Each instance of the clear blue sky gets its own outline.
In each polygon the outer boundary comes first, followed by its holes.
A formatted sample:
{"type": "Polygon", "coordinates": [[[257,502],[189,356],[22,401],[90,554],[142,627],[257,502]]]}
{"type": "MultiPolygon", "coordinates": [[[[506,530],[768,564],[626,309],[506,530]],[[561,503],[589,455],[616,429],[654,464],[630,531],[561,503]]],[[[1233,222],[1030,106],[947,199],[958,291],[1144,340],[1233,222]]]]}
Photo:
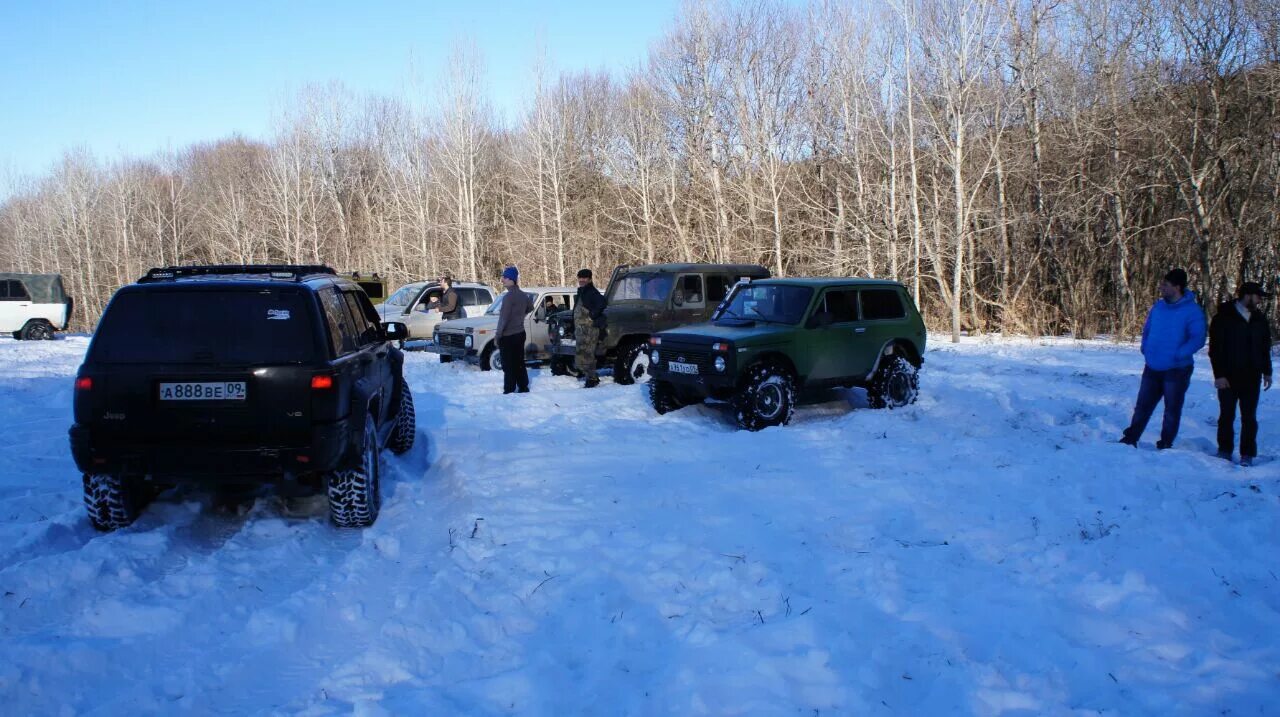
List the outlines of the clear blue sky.
{"type": "Polygon", "coordinates": [[[240,1],[66,2],[55,0],[0,0],[0,173],[44,174],[67,148],[86,147],[100,159],[143,155],[239,133],[256,139],[269,135],[273,116],[289,96],[307,84],[339,81],[357,93],[406,93],[412,73],[431,86],[437,81],[451,49],[459,40],[474,42],[485,58],[492,101],[499,110],[515,113],[526,94],[531,63],[541,41],[555,70],[622,69],[638,63],[679,13],[679,0],[590,1],[456,0],[447,2],[375,1],[247,2],[240,1]]]}

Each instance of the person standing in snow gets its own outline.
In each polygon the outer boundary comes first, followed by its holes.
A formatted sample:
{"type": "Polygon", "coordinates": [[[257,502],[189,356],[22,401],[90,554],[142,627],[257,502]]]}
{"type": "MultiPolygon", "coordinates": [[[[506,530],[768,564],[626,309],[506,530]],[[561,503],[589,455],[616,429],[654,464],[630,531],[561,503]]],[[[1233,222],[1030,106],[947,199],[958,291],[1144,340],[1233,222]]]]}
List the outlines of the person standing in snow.
{"type": "Polygon", "coordinates": [[[533,308],[530,299],[518,285],[518,269],[514,266],[509,266],[502,271],[502,282],[506,290],[500,311],[496,333],[504,377],[504,394],[529,392],[529,378],[525,361],[526,334],[524,330],[524,321],[526,316],[533,308]]]}
{"type": "Polygon", "coordinates": [[[1237,300],[1224,303],[1219,307],[1210,327],[1209,353],[1220,405],[1218,428],[1218,457],[1230,461],[1232,456],[1236,407],[1238,402],[1241,416],[1240,461],[1242,466],[1251,466],[1257,454],[1256,440],[1258,428],[1256,414],[1262,388],[1269,390],[1272,381],[1271,338],[1268,319],[1261,309],[1261,302],[1269,296],[1258,282],[1246,282],[1239,287],[1237,300]]]}
{"type": "Polygon", "coordinates": [[[584,388],[592,388],[599,385],[596,367],[598,343],[606,327],[606,319],[604,313],[606,302],[603,296],[593,284],[591,270],[584,268],[577,273],[578,288],[574,313],[574,334],[576,345],[575,365],[585,380],[584,388]]]}
{"type": "Polygon", "coordinates": [[[438,280],[443,290],[441,296],[427,305],[426,310],[440,309],[442,321],[464,318],[465,314],[461,308],[457,291],[454,289],[451,275],[447,273],[438,280]]]}
{"type": "Polygon", "coordinates": [[[1206,324],[1204,312],[1197,303],[1195,293],[1187,290],[1187,273],[1177,267],[1166,275],[1160,285],[1162,298],[1156,301],[1149,313],[1143,328],[1141,348],[1145,363],[1139,390],[1130,425],[1119,442],[1136,447],[1157,404],[1164,399],[1164,412],[1161,436],[1155,447],[1160,450],[1171,448],[1179,430],[1182,407],[1194,368],[1193,355],[1204,346],[1206,339],[1206,324]]]}

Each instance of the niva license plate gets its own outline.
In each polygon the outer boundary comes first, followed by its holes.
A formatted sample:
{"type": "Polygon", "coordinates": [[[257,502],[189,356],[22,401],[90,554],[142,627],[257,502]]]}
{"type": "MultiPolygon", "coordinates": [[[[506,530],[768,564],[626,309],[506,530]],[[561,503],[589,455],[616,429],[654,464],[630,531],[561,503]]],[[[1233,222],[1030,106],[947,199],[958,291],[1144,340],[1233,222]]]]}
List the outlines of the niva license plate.
{"type": "Polygon", "coordinates": [[[699,373],[698,366],[695,364],[685,363],[670,361],[668,364],[668,370],[673,373],[696,375],[699,373]]]}
{"type": "Polygon", "coordinates": [[[232,382],[164,382],[159,384],[159,400],[186,401],[217,400],[246,400],[246,381],[234,381],[232,382]]]}

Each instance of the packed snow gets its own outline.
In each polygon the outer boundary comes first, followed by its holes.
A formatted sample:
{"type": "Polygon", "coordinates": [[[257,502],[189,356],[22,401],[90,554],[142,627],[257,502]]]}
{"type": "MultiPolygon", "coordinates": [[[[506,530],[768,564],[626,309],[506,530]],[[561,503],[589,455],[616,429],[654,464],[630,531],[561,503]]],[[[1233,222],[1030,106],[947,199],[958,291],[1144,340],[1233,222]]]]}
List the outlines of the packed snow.
{"type": "MultiPolygon", "coordinates": [[[[414,352],[405,365],[418,408],[419,444],[403,457],[386,456],[383,513],[372,529],[346,532],[329,526],[323,499],[260,498],[244,512],[214,510],[209,494],[183,489],[164,494],[131,529],[99,535],[83,515],[80,480],[67,450],[72,380],[88,339],[0,344],[0,701],[6,714],[226,713],[499,715],[1260,714],[1280,704],[1280,464],[1241,468],[1213,457],[1217,404],[1203,352],[1186,403],[1182,432],[1174,451],[1154,451],[1159,410],[1139,450],[1114,443],[1129,418],[1143,361],[1132,345],[1056,340],[935,341],[928,353],[919,403],[902,411],[870,411],[862,391],[830,391],[802,406],[790,427],[739,432],[725,406],[710,404],[656,417],[641,386],[580,389],[573,379],[534,370],[530,395],[502,396],[500,375],[414,352]]],[[[1280,393],[1263,394],[1259,443],[1264,455],[1280,450],[1280,393]]]]}

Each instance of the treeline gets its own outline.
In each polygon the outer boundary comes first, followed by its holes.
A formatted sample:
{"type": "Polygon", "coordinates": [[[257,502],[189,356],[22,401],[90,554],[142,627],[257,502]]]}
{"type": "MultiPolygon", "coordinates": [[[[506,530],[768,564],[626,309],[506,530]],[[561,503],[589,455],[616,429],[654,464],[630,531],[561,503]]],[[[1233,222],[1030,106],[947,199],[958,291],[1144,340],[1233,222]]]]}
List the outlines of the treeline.
{"type": "Polygon", "coordinates": [[[380,270],[399,282],[449,272],[492,282],[506,263],[519,264],[528,283],[566,284],[580,265],[606,272],[617,263],[689,260],[758,262],[783,275],[859,275],[896,278],[911,287],[934,329],[1123,335],[1139,328],[1158,279],[1173,265],[1185,266],[1206,303],[1225,297],[1244,279],[1274,283],[1280,259],[1280,0],[914,0],[793,3],[764,1],[688,4],[642,65],[620,75],[550,72],[543,60],[501,71],[527,73],[531,97],[522,116],[504,124],[489,103],[482,59],[460,48],[434,91],[360,98],[338,86],[311,88],[295,98],[269,142],[233,138],[155,158],[102,162],[72,151],[46,176],[22,182],[0,209],[0,252],[7,269],[63,273],[92,324],[113,290],[155,264],[324,261],[343,269],[380,270]]]}

